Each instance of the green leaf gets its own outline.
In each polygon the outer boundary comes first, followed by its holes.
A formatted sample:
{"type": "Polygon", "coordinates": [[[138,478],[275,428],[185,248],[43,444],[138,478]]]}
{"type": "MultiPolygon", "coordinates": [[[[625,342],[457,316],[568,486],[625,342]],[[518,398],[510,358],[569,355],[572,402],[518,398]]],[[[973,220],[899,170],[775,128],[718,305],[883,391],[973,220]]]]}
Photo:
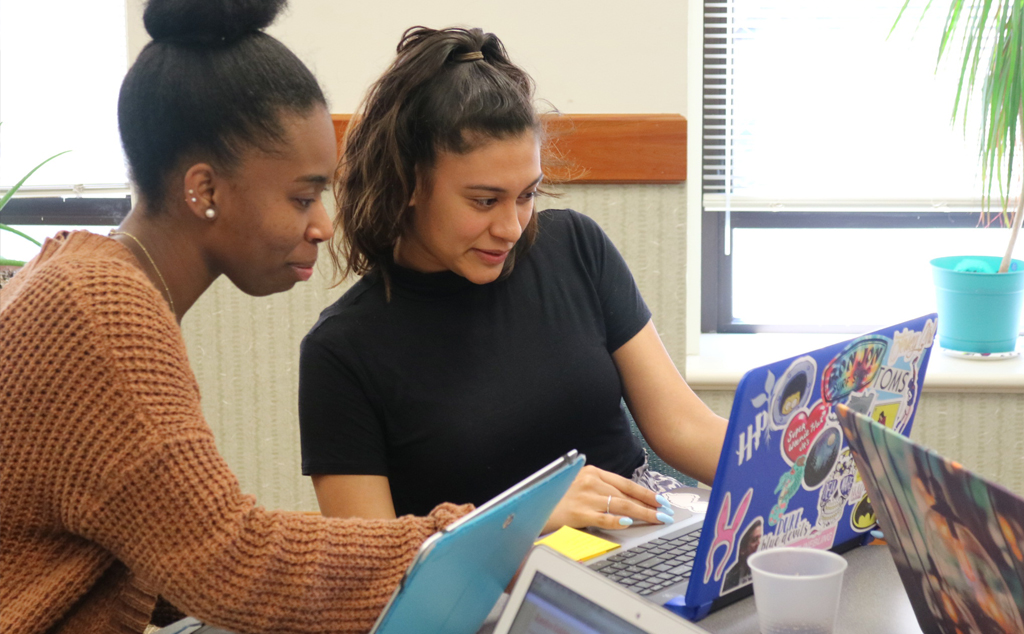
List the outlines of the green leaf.
{"type": "Polygon", "coordinates": [[[37,170],[50,161],[71,151],[68,149],[67,151],[61,152],[48,158],[39,164],[34,168],[9,190],[6,193],[0,201],[0,210],[4,209],[3,208],[18,190],[37,170]]]}
{"type": "MultiPolygon", "coordinates": [[[[895,30],[903,16],[908,6],[909,6],[910,0],[906,0],[900,10],[887,36],[890,37],[895,30]]],[[[929,0],[928,7],[931,3],[931,0],[929,0]]],[[[925,10],[927,12],[927,6],[925,10]]]]}
{"type": "MultiPolygon", "coordinates": [[[[69,150],[54,155],[41,162],[19,181],[0,198],[0,210],[2,210],[24,183],[38,170],[45,164],[61,155],[71,151],[69,150]]],[[[28,235],[7,225],[0,223],[0,230],[5,230],[28,240],[37,246],[42,246],[40,242],[28,235]]],[[[0,258],[0,265],[22,266],[25,262],[0,258]]]]}
{"type": "Polygon", "coordinates": [[[25,262],[0,257],[0,266],[24,266],[25,262]]]}
{"type": "MultiPolygon", "coordinates": [[[[960,72],[952,112],[953,121],[961,120],[966,127],[970,102],[980,88],[981,126],[979,160],[981,166],[983,208],[990,208],[996,189],[1004,215],[1007,208],[1009,193],[1014,175],[1013,164],[1019,154],[1017,150],[1024,122],[1024,0],[950,0],[937,57],[937,66],[954,54],[953,42],[959,42],[959,59],[960,72]]],[[[899,12],[902,17],[909,0],[899,12]]],[[[929,0],[926,13],[932,4],[929,0]]],[[[987,216],[981,222],[988,223],[987,216]]]]}
{"type": "Polygon", "coordinates": [[[43,246],[40,242],[28,235],[14,228],[0,222],[0,230],[5,230],[15,234],[24,238],[35,244],[37,246],[43,246]]]}

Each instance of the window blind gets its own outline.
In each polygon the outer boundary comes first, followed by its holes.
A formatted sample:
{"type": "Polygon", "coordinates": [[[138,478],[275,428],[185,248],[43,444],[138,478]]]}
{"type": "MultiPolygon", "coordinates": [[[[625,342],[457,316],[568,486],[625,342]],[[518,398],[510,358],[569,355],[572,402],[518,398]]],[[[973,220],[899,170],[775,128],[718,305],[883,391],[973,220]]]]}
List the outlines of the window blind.
{"type": "Polygon", "coordinates": [[[704,2],[702,173],[703,206],[706,211],[872,211],[929,212],[981,210],[980,170],[977,159],[977,107],[972,99],[967,125],[950,123],[960,66],[943,62],[936,74],[936,59],[946,6],[939,2],[921,19],[927,0],[912,0],[897,28],[889,35],[904,0],[867,0],[855,3],[833,0],[790,0],[782,2],[751,0],[708,0],[704,2]]]}

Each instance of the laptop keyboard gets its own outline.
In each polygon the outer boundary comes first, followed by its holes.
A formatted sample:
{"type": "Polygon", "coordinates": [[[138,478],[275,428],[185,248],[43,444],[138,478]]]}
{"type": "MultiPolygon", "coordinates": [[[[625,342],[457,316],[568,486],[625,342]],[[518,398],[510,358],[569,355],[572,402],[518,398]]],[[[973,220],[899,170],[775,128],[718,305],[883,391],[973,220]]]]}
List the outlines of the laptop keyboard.
{"type": "Polygon", "coordinates": [[[641,595],[650,595],[672,585],[689,579],[696,550],[700,539],[701,528],[678,535],[672,535],[655,539],[630,549],[619,552],[612,556],[589,566],[594,570],[641,595]]]}

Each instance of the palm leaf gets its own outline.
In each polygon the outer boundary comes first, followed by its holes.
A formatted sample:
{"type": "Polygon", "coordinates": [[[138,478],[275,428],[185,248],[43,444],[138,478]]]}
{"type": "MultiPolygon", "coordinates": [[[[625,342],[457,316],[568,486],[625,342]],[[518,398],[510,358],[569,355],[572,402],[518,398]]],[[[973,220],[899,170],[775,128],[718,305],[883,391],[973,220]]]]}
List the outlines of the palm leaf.
{"type": "Polygon", "coordinates": [[[5,230],[20,236],[30,241],[41,248],[42,244],[30,236],[14,228],[0,222],[0,230],[5,230]]]}
{"type": "Polygon", "coordinates": [[[50,161],[70,151],[71,150],[66,150],[50,157],[43,161],[34,168],[9,190],[5,194],[0,200],[0,210],[4,209],[3,208],[18,190],[37,170],[50,161]]]}
{"type": "MultiPolygon", "coordinates": [[[[45,164],[70,150],[53,155],[36,166],[10,189],[0,199],[0,211],[4,208],[14,195],[27,180],[38,170],[45,164]]],[[[28,240],[38,246],[42,246],[40,242],[28,235],[7,225],[0,223],[0,230],[11,232],[28,240]]],[[[24,264],[24,262],[0,258],[0,265],[19,266],[24,264]]]]}
{"type": "MultiPolygon", "coordinates": [[[[1004,222],[1013,226],[1007,252],[999,271],[1006,272],[1021,222],[1024,203],[1024,190],[1012,220],[1008,216],[1009,197],[1014,175],[1013,165],[1017,155],[1017,145],[1022,142],[1021,127],[1024,116],[1024,0],[951,0],[941,36],[937,60],[937,66],[957,51],[954,43],[959,42],[960,73],[952,111],[953,122],[960,117],[966,127],[967,112],[976,87],[980,86],[981,130],[979,152],[982,177],[983,222],[987,222],[987,212],[991,206],[994,188],[998,191],[999,206],[1004,222]]],[[[901,21],[909,4],[906,0],[900,11],[893,28],[901,21]]],[[[930,0],[923,12],[932,8],[930,0]]]]}

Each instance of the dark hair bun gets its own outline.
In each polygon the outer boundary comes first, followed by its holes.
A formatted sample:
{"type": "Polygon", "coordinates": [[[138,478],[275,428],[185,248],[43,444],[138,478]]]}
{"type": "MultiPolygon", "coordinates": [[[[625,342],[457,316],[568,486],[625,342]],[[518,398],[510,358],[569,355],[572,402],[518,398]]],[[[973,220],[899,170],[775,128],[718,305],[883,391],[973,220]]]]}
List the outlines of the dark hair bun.
{"type": "Polygon", "coordinates": [[[171,39],[200,42],[205,41],[234,40],[248,33],[261,30],[270,25],[286,4],[288,0],[148,0],[143,17],[145,27],[154,40],[171,39]]]}

